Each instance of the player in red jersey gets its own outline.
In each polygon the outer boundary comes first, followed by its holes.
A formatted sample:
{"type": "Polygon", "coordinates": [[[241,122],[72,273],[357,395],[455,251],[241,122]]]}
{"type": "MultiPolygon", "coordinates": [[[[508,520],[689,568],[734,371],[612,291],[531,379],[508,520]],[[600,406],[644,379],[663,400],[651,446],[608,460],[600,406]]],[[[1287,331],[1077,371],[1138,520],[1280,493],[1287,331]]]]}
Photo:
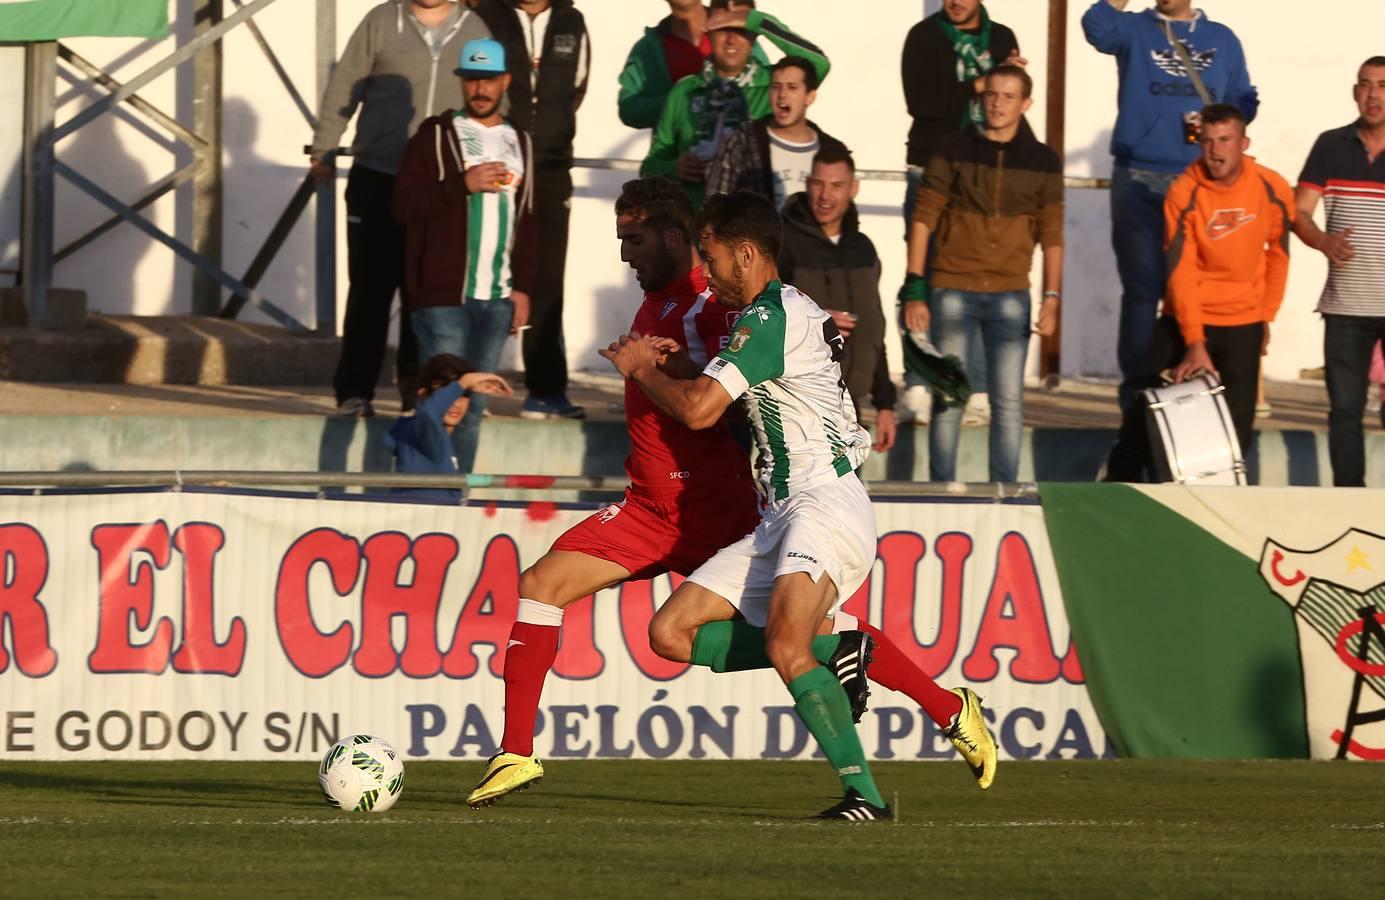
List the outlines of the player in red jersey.
{"type": "MultiPolygon", "coordinates": [[[[721,549],[754,530],[760,518],[758,496],[745,453],[725,423],[696,432],[666,416],[634,382],[625,382],[625,403],[631,450],[625,465],[631,482],[622,501],[602,509],[560,536],[546,555],[520,575],[518,615],[510,636],[505,664],[505,723],[501,746],[467,801],[472,807],[486,805],[511,792],[536,784],[543,776],[542,764],[533,757],[533,733],[543,682],[555,658],[564,608],[577,600],[628,580],[648,579],[670,571],[687,575],[721,549]]],[[[627,182],[615,205],[622,260],[631,266],[645,294],[630,331],[668,339],[686,351],[667,360],[693,378],[727,343],[731,322],[739,313],[719,306],[708,289],[693,237],[693,211],[683,187],[670,179],[657,177],[627,182]]]]}

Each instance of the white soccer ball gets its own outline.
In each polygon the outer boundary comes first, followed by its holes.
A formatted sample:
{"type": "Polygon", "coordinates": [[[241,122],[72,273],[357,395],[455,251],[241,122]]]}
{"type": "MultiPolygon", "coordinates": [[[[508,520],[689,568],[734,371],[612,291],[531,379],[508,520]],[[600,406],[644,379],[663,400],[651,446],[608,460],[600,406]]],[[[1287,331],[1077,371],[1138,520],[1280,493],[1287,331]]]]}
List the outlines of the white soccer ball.
{"type": "Polygon", "coordinates": [[[328,750],[319,768],[319,782],[323,794],[330,805],[346,811],[381,812],[390,809],[401,795],[404,778],[403,764],[397,751],[385,740],[366,734],[354,734],[341,739],[328,750]]]}

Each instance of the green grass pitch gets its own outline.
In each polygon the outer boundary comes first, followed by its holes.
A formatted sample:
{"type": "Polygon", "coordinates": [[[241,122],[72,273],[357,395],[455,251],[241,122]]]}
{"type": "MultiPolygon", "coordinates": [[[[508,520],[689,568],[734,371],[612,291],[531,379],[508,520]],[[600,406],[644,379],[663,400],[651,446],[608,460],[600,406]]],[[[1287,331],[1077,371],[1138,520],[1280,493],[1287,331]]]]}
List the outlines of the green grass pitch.
{"type": "Polygon", "coordinates": [[[835,781],[824,762],[731,762],[552,761],[544,785],[477,812],[461,802],[480,769],[479,762],[409,762],[403,796],[392,811],[372,815],[335,812],[320,801],[314,763],[1,763],[0,894],[14,896],[203,897],[389,895],[506,897],[781,896],[966,897],[1385,897],[1385,769],[1362,763],[1113,761],[1002,763],[993,790],[981,793],[961,763],[877,763],[876,774],[887,796],[899,795],[899,824],[829,824],[803,818],[833,802],[835,781]]]}

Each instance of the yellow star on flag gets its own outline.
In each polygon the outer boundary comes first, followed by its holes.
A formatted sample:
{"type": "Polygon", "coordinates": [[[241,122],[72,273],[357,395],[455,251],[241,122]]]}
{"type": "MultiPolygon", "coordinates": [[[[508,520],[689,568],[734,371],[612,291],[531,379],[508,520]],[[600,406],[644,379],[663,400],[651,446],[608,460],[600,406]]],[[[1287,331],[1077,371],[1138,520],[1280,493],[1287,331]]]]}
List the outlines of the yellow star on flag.
{"type": "Polygon", "coordinates": [[[1362,551],[1359,546],[1353,546],[1351,551],[1345,558],[1348,565],[1347,573],[1349,574],[1360,568],[1368,571],[1372,571],[1367,554],[1362,551]]]}

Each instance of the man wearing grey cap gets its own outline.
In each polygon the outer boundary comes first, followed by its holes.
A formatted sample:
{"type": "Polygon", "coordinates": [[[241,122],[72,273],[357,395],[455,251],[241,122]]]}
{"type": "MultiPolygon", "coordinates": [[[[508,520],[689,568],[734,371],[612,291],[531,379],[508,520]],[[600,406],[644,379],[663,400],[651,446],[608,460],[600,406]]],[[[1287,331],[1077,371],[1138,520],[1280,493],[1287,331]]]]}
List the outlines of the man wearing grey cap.
{"type": "MultiPolygon", "coordinates": [[[[461,83],[445,74],[467,41],[491,36],[481,17],[453,0],[388,0],[370,10],[352,34],[323,94],[311,144],[311,173],[323,184],[335,178],[334,154],[349,122],[359,108],[353,145],[353,160],[345,192],[349,286],[342,334],[341,353],[333,382],[339,414],[352,416],[373,416],[374,389],[384,357],[391,302],[400,285],[404,232],[390,214],[390,202],[405,145],[426,117],[463,104],[461,83]]],[[[411,409],[418,363],[413,336],[406,319],[401,319],[397,376],[404,406],[411,409]]]]}
{"type": "MultiPolygon", "coordinates": [[[[393,213],[406,230],[403,272],[405,304],[417,338],[420,358],[426,361],[440,354],[454,354],[482,371],[495,371],[505,339],[526,323],[537,270],[537,220],[534,214],[532,140],[499,112],[511,77],[506,70],[506,48],[488,38],[470,41],[463,47],[456,72],[462,84],[463,108],[426,119],[407,146],[394,193],[393,213]]],[[[453,435],[457,472],[470,473],[474,463],[486,398],[475,395],[453,435]]]]}

